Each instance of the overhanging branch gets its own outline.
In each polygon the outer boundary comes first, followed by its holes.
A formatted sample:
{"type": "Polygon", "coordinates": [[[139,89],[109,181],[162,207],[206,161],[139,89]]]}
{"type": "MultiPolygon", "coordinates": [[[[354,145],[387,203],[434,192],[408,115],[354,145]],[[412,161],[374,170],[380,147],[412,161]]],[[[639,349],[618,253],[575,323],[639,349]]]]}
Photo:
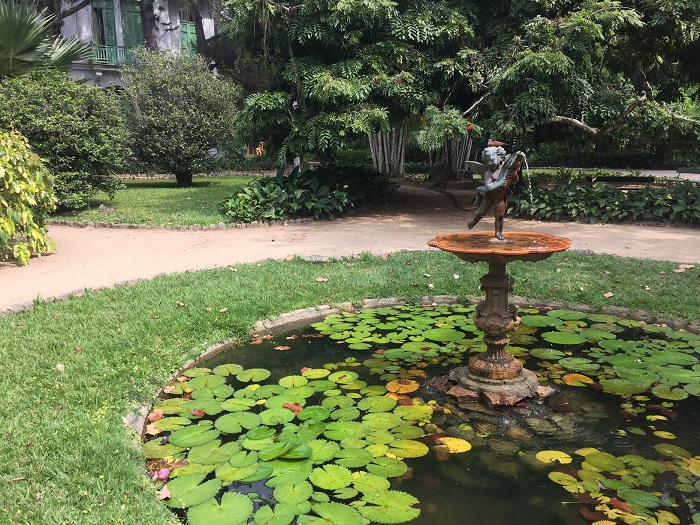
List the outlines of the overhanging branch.
{"type": "Polygon", "coordinates": [[[77,3],[64,10],[61,10],[60,14],[58,18],[62,20],[76,13],[86,7],[92,4],[93,0],[82,0],[77,3]]]}

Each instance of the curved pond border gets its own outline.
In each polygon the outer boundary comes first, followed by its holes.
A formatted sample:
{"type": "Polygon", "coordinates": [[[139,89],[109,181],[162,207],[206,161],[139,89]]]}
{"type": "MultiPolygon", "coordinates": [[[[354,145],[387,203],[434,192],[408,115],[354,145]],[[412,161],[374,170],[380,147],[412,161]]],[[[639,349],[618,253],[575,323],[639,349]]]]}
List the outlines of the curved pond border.
{"type": "MultiPolygon", "coordinates": [[[[405,299],[391,297],[376,299],[365,299],[362,305],[358,306],[350,302],[341,303],[334,306],[323,305],[287,312],[269,319],[260,320],[255,323],[252,335],[258,335],[282,332],[296,327],[310,324],[319,320],[330,314],[361,308],[375,308],[396,306],[412,302],[405,299]]],[[[586,304],[557,301],[545,302],[512,295],[510,302],[517,305],[525,304],[529,305],[571,309],[587,313],[602,313],[649,323],[667,325],[675,329],[681,329],[700,334],[700,321],[689,321],[683,318],[664,318],[642,310],[635,310],[623,307],[611,307],[595,308],[586,304]]],[[[238,339],[230,339],[213,345],[197,357],[188,361],[165,381],[165,385],[169,384],[185,371],[214,356],[243,342],[238,339]]],[[[484,298],[481,296],[434,295],[421,297],[419,303],[425,305],[454,304],[460,302],[476,303],[484,298]]],[[[143,405],[139,410],[123,418],[123,422],[143,438],[146,425],[146,417],[151,407],[143,405]]],[[[162,389],[157,392],[158,397],[163,394],[162,389]]]]}

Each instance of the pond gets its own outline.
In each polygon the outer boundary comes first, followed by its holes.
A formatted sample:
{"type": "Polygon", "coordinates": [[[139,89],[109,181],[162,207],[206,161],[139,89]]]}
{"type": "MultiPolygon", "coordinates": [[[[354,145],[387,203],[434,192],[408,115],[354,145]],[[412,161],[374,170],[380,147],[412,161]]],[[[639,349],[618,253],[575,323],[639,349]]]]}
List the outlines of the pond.
{"type": "Polygon", "coordinates": [[[472,319],[473,305],[389,307],[330,315],[322,321],[295,331],[257,337],[248,345],[229,350],[189,370],[166,388],[167,396],[152,410],[144,448],[150,474],[166,487],[158,493],[189,524],[316,524],[411,523],[553,525],[636,523],[671,524],[700,523],[700,335],[607,315],[564,310],[522,308],[520,325],[508,349],[538,375],[543,396],[504,410],[493,410],[460,396],[446,376],[449,369],[465,362],[469,355],[486,349],[472,319]]]}

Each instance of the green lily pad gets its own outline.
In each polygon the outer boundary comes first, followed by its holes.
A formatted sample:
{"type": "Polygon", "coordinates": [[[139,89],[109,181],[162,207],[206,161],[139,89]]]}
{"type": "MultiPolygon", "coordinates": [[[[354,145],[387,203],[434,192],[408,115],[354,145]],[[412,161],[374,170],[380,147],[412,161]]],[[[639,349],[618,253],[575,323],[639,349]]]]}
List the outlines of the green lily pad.
{"type": "Polygon", "coordinates": [[[269,409],[262,412],[259,415],[262,424],[269,426],[274,426],[274,425],[287,423],[293,420],[295,416],[294,412],[286,408],[277,408],[275,409],[269,409]]]}
{"type": "Polygon", "coordinates": [[[248,369],[241,372],[236,375],[236,379],[242,382],[257,382],[262,381],[268,378],[272,373],[268,370],[260,368],[254,368],[252,369],[248,369]]]}
{"type": "Polygon", "coordinates": [[[340,441],[351,438],[361,438],[367,433],[367,429],[362,423],[356,422],[333,422],[326,425],[326,429],[323,433],[326,438],[336,441],[340,441]]]}
{"type": "Polygon", "coordinates": [[[272,443],[260,448],[258,452],[258,456],[261,461],[270,461],[277,458],[282,456],[294,448],[295,445],[291,443],[276,443],[272,442],[272,443]]]}
{"type": "Polygon", "coordinates": [[[269,505],[264,506],[258,509],[255,513],[253,523],[256,525],[289,525],[294,519],[296,517],[293,506],[278,503],[273,510],[269,505]]]}
{"type": "Polygon", "coordinates": [[[330,410],[346,408],[355,405],[356,402],[352,399],[346,396],[333,396],[325,399],[321,402],[322,406],[330,410]]]}
{"type": "Polygon", "coordinates": [[[558,350],[544,348],[536,348],[530,351],[530,355],[539,359],[550,360],[557,360],[561,358],[565,357],[565,353],[558,350]]]}
{"type": "Polygon", "coordinates": [[[182,428],[191,424],[191,420],[186,418],[180,417],[167,417],[159,420],[154,423],[154,426],[159,429],[165,431],[171,431],[178,430],[182,428]]]}
{"type": "Polygon", "coordinates": [[[285,483],[274,488],[273,494],[276,501],[296,505],[308,501],[311,497],[314,490],[311,484],[305,480],[297,483],[285,483]]]}
{"type": "Polygon", "coordinates": [[[349,408],[337,409],[331,413],[331,419],[338,421],[353,421],[359,417],[361,413],[357,407],[347,407],[349,408]]]}
{"type": "Polygon", "coordinates": [[[673,459],[688,458],[693,457],[691,453],[685,449],[679,446],[673,444],[667,443],[659,443],[654,446],[655,450],[664,456],[673,459]]]}
{"type": "Polygon", "coordinates": [[[316,368],[314,369],[310,369],[302,371],[302,376],[306,378],[311,380],[320,379],[324,378],[330,375],[330,371],[326,369],[321,368],[321,369],[316,368]]]}
{"type": "Polygon", "coordinates": [[[215,440],[205,444],[194,447],[188,452],[187,461],[207,465],[213,465],[222,463],[228,461],[234,453],[240,451],[240,446],[235,442],[231,442],[221,445],[221,440],[215,440]]]}
{"type": "Polygon", "coordinates": [[[243,367],[238,364],[225,364],[217,366],[213,369],[213,373],[218,375],[225,376],[225,377],[231,375],[235,376],[243,371],[243,367]]]}
{"type": "Polygon", "coordinates": [[[425,433],[421,427],[414,425],[408,425],[405,424],[391,428],[391,433],[398,439],[416,439],[421,437],[425,435],[425,433]]]}
{"type": "Polygon", "coordinates": [[[577,345],[587,342],[586,338],[578,334],[571,332],[565,332],[558,331],[554,332],[546,332],[541,335],[542,339],[548,342],[561,345],[577,345]]]}
{"type": "Polygon", "coordinates": [[[351,485],[353,478],[351,471],[344,467],[338,465],[328,464],[321,467],[314,468],[309,476],[309,480],[316,486],[325,490],[336,490],[351,485]]]}
{"type": "Polygon", "coordinates": [[[299,525],[364,525],[364,519],[357,510],[347,505],[333,502],[327,503],[320,503],[312,505],[313,512],[317,513],[319,517],[306,514],[299,516],[297,521],[299,525]]]}
{"type": "Polygon", "coordinates": [[[265,399],[285,393],[287,390],[286,388],[277,384],[266,384],[268,385],[263,385],[253,391],[253,398],[258,399],[265,399]]]}
{"type": "Polygon", "coordinates": [[[191,388],[196,389],[208,388],[211,389],[224,384],[226,380],[224,376],[218,375],[214,375],[209,374],[197,376],[189,380],[188,384],[191,388]]]}
{"type": "Polygon", "coordinates": [[[405,406],[397,406],[393,413],[405,420],[428,420],[432,417],[433,409],[428,405],[417,405],[405,406]]]}
{"type": "Polygon", "coordinates": [[[244,494],[233,492],[227,492],[222,495],[220,505],[215,499],[211,499],[203,503],[190,508],[187,512],[188,525],[241,525],[246,522],[253,514],[253,502],[244,494]]]}
{"type": "Polygon", "coordinates": [[[335,453],[335,463],[346,468],[356,468],[363,467],[369,463],[374,459],[374,455],[365,449],[342,449],[335,453]]]}
{"type": "Polygon", "coordinates": [[[221,488],[220,480],[214,479],[201,483],[205,478],[207,474],[190,474],[192,475],[182,476],[177,478],[168,483],[168,489],[170,493],[170,498],[165,501],[168,506],[175,508],[184,508],[198,505],[214,497],[221,488]]]}
{"type": "Polygon", "coordinates": [[[396,458],[384,457],[379,457],[374,459],[374,461],[366,466],[366,470],[370,473],[378,476],[387,478],[400,476],[406,473],[408,466],[402,461],[396,458]]]}
{"type": "Polygon", "coordinates": [[[142,447],[142,451],[145,457],[149,459],[158,459],[173,456],[185,450],[185,448],[177,447],[170,443],[160,444],[160,440],[156,440],[147,441],[142,447]]]}
{"type": "Polygon", "coordinates": [[[297,418],[301,421],[305,421],[309,420],[314,421],[325,421],[331,414],[330,410],[325,407],[321,406],[308,406],[303,409],[297,414],[297,418]]]}
{"type": "Polygon", "coordinates": [[[374,397],[367,397],[358,402],[358,408],[364,411],[371,412],[387,412],[392,410],[396,407],[397,403],[395,399],[384,396],[378,396],[374,397]]]}
{"type": "Polygon", "coordinates": [[[248,398],[235,398],[228,399],[220,404],[222,409],[228,412],[233,412],[248,411],[251,407],[257,406],[255,400],[248,398]]]}
{"type": "Polygon", "coordinates": [[[328,380],[341,384],[347,383],[351,383],[359,378],[359,374],[355,372],[346,370],[342,370],[333,373],[328,376],[328,380]]]}
{"type": "Polygon", "coordinates": [[[440,342],[444,342],[457,341],[465,338],[465,334],[462,332],[454,329],[448,328],[435,328],[424,331],[422,335],[427,339],[440,342]]]}
{"type": "Polygon", "coordinates": [[[547,315],[564,320],[579,320],[584,319],[588,316],[585,313],[577,311],[565,309],[557,309],[555,310],[551,310],[547,312],[547,315]]]}
{"type": "Polygon", "coordinates": [[[214,424],[217,429],[227,434],[236,434],[242,432],[243,429],[250,430],[257,427],[261,424],[261,419],[259,415],[248,412],[235,412],[233,413],[225,414],[217,419],[214,424]]]}
{"type": "Polygon", "coordinates": [[[601,470],[608,472],[616,472],[624,469],[626,464],[611,454],[603,452],[593,452],[585,456],[585,461],[591,465],[601,470]]]}
{"type": "Polygon", "coordinates": [[[389,444],[389,452],[394,455],[401,458],[412,458],[421,457],[427,454],[429,450],[427,446],[420,442],[412,440],[397,440],[389,444]]]}
{"type": "Polygon", "coordinates": [[[602,385],[605,392],[621,395],[630,395],[643,393],[651,387],[651,381],[647,381],[645,378],[641,378],[637,381],[630,379],[601,379],[600,384],[602,385]]]}
{"type": "Polygon", "coordinates": [[[700,383],[696,383],[692,384],[687,384],[683,387],[686,392],[691,395],[698,397],[700,397],[700,383]]]}
{"type": "Polygon", "coordinates": [[[204,375],[208,375],[212,373],[211,369],[203,367],[192,368],[184,371],[183,375],[191,378],[204,375]]]}
{"type": "Polygon", "coordinates": [[[592,328],[589,328],[580,333],[581,335],[590,341],[612,340],[616,338],[615,334],[609,331],[600,330],[592,328]]]}
{"type": "Polygon", "coordinates": [[[672,388],[666,385],[660,385],[652,388],[652,393],[658,397],[663,399],[674,400],[674,401],[686,399],[690,395],[687,391],[681,388],[672,388]]]}
{"type": "Polygon", "coordinates": [[[599,370],[600,366],[589,359],[576,357],[566,357],[559,360],[559,364],[568,370],[577,372],[582,373],[591,373],[599,370]]]}
{"type": "Polygon", "coordinates": [[[319,439],[308,443],[312,450],[310,460],[316,463],[324,463],[331,460],[340,449],[340,448],[336,442],[319,439]]]}
{"type": "Polygon", "coordinates": [[[294,395],[286,393],[271,397],[265,401],[265,407],[268,409],[278,409],[283,408],[287,404],[292,404],[305,405],[306,401],[304,397],[294,395]]]}
{"type": "Polygon", "coordinates": [[[373,474],[365,473],[353,479],[353,486],[360,492],[364,493],[388,490],[391,485],[390,481],[384,477],[378,476],[373,474]]]}
{"type": "Polygon", "coordinates": [[[198,424],[178,430],[170,434],[169,439],[170,443],[178,447],[183,447],[187,448],[205,444],[216,439],[219,435],[221,433],[217,430],[212,429],[211,425],[204,425],[198,424]]]}
{"type": "Polygon", "coordinates": [[[336,387],[336,383],[328,380],[314,380],[307,383],[308,387],[314,390],[314,392],[323,392],[332,389],[336,387]]]}
{"type": "Polygon", "coordinates": [[[415,497],[404,492],[393,490],[365,493],[361,499],[369,505],[358,507],[360,514],[367,519],[373,522],[390,524],[406,522],[418,517],[421,510],[412,506],[419,502],[415,497]]]}
{"type": "Polygon", "coordinates": [[[528,326],[539,327],[552,327],[559,326],[563,324],[562,320],[555,317],[544,315],[526,315],[521,318],[521,323],[528,326]]]}
{"type": "Polygon", "coordinates": [[[663,505],[663,501],[661,499],[654,495],[644,491],[635,489],[626,489],[618,491],[619,497],[632,505],[637,505],[644,508],[655,508],[663,505]]]}

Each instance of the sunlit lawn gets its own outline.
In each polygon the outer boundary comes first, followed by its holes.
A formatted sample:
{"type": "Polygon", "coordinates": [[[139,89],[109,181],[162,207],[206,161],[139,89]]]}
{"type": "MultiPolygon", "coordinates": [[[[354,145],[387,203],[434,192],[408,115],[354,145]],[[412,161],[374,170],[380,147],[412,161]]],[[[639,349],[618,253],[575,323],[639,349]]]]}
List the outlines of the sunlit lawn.
{"type": "Polygon", "coordinates": [[[117,192],[113,201],[104,194],[99,194],[91,201],[89,210],[51,215],[53,219],[65,219],[69,220],[154,225],[204,225],[217,224],[226,220],[219,210],[223,202],[253,179],[249,176],[219,176],[215,177],[195,177],[191,188],[176,188],[175,179],[123,180],[126,188],[117,192]],[[101,203],[115,211],[105,212],[98,209],[101,203]]]}

